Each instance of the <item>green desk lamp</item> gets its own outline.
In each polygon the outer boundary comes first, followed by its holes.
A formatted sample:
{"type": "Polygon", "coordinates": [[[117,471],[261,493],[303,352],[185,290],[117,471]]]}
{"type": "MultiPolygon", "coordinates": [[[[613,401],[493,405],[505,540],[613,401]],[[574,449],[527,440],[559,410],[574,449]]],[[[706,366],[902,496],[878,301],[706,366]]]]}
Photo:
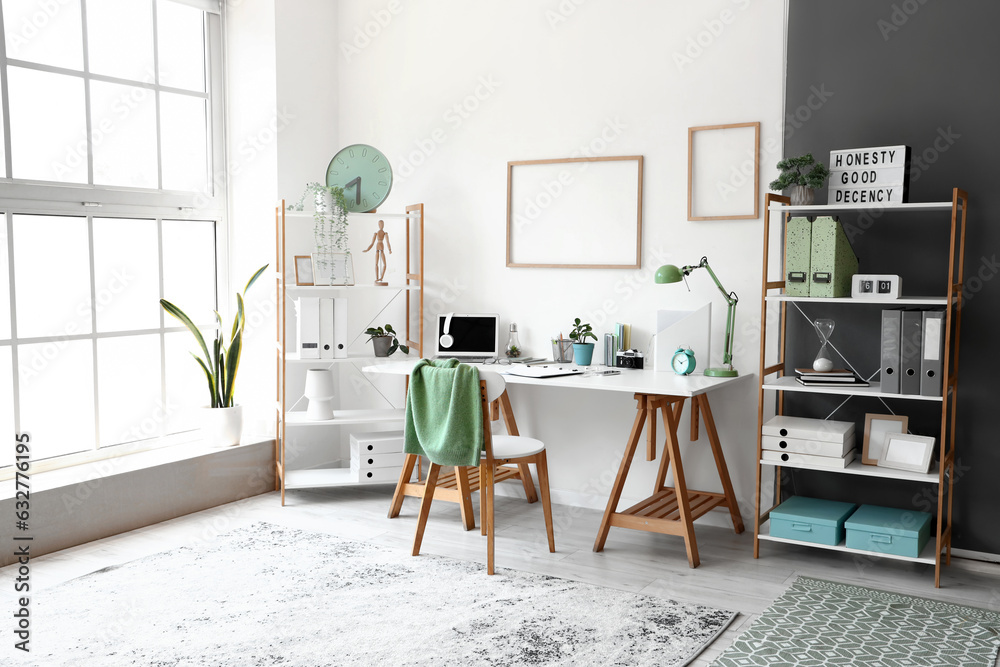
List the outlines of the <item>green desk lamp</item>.
{"type": "Polygon", "coordinates": [[[707,257],[703,256],[698,265],[689,265],[679,268],[674,265],[663,265],[657,269],[654,280],[656,284],[675,283],[684,280],[686,285],[686,277],[696,269],[705,267],[722,294],[728,305],[726,334],[723,356],[723,368],[705,368],[704,376],[717,377],[738,377],[738,371],[732,366],[733,332],[736,306],[738,302],[737,295],[724,289],[708,262],[707,257]]]}

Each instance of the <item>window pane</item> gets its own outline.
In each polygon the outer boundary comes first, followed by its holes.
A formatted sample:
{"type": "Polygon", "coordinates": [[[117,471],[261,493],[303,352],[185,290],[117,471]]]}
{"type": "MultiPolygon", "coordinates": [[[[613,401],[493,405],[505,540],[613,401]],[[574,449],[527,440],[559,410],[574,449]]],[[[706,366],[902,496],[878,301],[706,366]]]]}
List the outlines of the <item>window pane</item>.
{"type": "MultiPolygon", "coordinates": [[[[6,440],[15,431],[13,404],[12,347],[0,346],[0,432],[6,440]]],[[[5,465],[7,462],[0,462],[0,466],[5,465]]]]}
{"type": "Polygon", "coordinates": [[[91,332],[90,266],[87,222],[85,218],[44,216],[15,215],[13,221],[14,231],[15,297],[18,338],[73,335],[91,332]]]}
{"type": "Polygon", "coordinates": [[[76,340],[33,344],[18,346],[21,429],[31,434],[34,445],[32,452],[37,459],[94,449],[95,438],[92,342],[76,340]]]}
{"type": "Polygon", "coordinates": [[[7,57],[77,70],[83,70],[83,60],[81,8],[79,0],[2,0],[7,57]]]}
{"type": "Polygon", "coordinates": [[[150,0],[100,0],[100,2],[87,1],[87,21],[89,60],[89,70],[94,73],[152,83],[154,79],[153,64],[153,41],[152,12],[150,0]]]}
{"type": "Polygon", "coordinates": [[[203,99],[168,93],[160,93],[160,119],[162,135],[162,189],[207,192],[208,174],[208,141],[206,103],[203,99]]]}
{"type": "Polygon", "coordinates": [[[201,10],[167,1],[161,0],[157,3],[157,21],[160,85],[205,92],[205,62],[204,15],[201,10]]]}
{"type": "Polygon", "coordinates": [[[161,371],[159,334],[98,339],[98,382],[100,417],[100,446],[107,446],[157,437],[161,433],[165,418],[161,397],[161,371]]]}
{"type": "MultiPolygon", "coordinates": [[[[165,334],[165,345],[166,412],[167,412],[166,434],[193,430],[200,427],[199,411],[193,408],[210,405],[210,397],[207,381],[203,372],[191,355],[193,353],[204,356],[191,333],[186,331],[165,334]]],[[[214,336],[212,332],[203,329],[203,335],[214,336]]]]}
{"type": "Polygon", "coordinates": [[[158,188],[155,105],[156,93],[146,88],[91,81],[91,124],[92,128],[94,184],[146,188],[158,188]]]}
{"type": "Polygon", "coordinates": [[[11,138],[12,176],[16,178],[81,183],[87,183],[87,142],[83,80],[75,77],[14,67],[8,67],[8,76],[11,138]]]}
{"type": "Polygon", "coordinates": [[[156,329],[160,326],[158,237],[156,220],[94,218],[95,306],[98,332],[146,329],[156,329]]]}
{"type": "MultiPolygon", "coordinates": [[[[191,221],[163,220],[164,298],[176,305],[200,326],[211,326],[215,323],[216,295],[216,261],[215,224],[209,221],[191,221]]],[[[174,317],[167,316],[164,324],[169,327],[182,326],[174,317]]]]}
{"type": "Polygon", "coordinates": [[[17,308],[17,338],[33,338],[37,336],[69,336],[91,332],[90,281],[90,257],[86,218],[66,218],[42,215],[14,215],[14,302],[17,308]]]}
{"type": "Polygon", "coordinates": [[[10,315],[9,267],[9,261],[6,216],[0,213],[0,339],[7,339],[11,338],[10,315]]]}

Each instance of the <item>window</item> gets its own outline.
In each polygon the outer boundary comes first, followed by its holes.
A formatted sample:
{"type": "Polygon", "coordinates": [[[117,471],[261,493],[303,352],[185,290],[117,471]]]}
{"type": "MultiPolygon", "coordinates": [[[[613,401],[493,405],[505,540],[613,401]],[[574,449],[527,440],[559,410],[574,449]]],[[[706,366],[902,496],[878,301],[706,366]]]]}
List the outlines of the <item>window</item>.
{"type": "MultiPolygon", "coordinates": [[[[32,434],[34,460],[57,466],[168,443],[171,436],[193,428],[185,407],[205,383],[186,351],[194,349],[192,336],[158,306],[160,297],[178,304],[205,330],[213,328],[220,283],[227,270],[222,111],[221,6],[218,0],[0,0],[4,42],[0,55],[2,141],[0,145],[0,426],[4,433],[25,432],[32,434]]],[[[0,475],[11,476],[9,464],[0,475]]]]}

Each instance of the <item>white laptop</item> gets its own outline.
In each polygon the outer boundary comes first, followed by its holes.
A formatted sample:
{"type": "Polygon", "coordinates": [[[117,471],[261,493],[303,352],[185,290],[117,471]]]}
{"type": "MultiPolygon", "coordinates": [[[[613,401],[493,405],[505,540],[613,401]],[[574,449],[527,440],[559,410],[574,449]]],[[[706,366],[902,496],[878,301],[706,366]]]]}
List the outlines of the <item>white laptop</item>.
{"type": "Polygon", "coordinates": [[[479,363],[499,357],[500,319],[498,314],[481,314],[445,313],[437,316],[437,325],[435,337],[435,359],[456,358],[465,363],[479,363]]]}

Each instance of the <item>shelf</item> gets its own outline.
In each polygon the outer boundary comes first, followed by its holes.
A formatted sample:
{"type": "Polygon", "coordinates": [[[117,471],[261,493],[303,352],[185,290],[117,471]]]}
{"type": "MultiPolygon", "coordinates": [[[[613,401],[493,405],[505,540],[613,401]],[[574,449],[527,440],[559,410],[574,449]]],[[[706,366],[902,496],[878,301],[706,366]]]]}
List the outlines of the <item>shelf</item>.
{"type": "MultiPolygon", "coordinates": [[[[388,220],[392,219],[397,220],[411,219],[416,220],[420,219],[420,214],[416,212],[410,213],[362,213],[348,212],[348,220],[388,220]]],[[[314,216],[315,211],[294,211],[285,209],[285,219],[307,219],[312,220],[314,216]]]]}
{"type": "Polygon", "coordinates": [[[843,552],[860,555],[912,562],[919,562],[934,565],[936,561],[935,553],[937,546],[936,538],[932,534],[918,557],[909,557],[851,548],[841,544],[834,546],[770,536],[769,531],[770,527],[769,520],[761,524],[758,536],[760,540],[779,542],[801,546],[843,552]]]}
{"type": "Polygon", "coordinates": [[[931,202],[878,205],[855,205],[851,204],[831,205],[792,205],[770,204],[769,211],[781,213],[790,212],[804,214],[813,213],[818,214],[855,211],[877,210],[887,212],[893,211],[908,212],[940,212],[945,211],[950,212],[952,208],[952,201],[945,202],[931,202]]]}
{"type": "MultiPolygon", "coordinates": [[[[300,359],[298,352],[285,354],[285,361],[289,363],[307,365],[316,365],[340,363],[361,361],[372,364],[380,363],[381,359],[390,359],[386,357],[376,357],[371,354],[351,354],[343,358],[320,358],[300,359]]],[[[391,359],[396,362],[409,356],[400,352],[398,358],[395,353],[391,359]]]]}
{"type": "Polygon", "coordinates": [[[765,390],[780,391],[789,391],[809,393],[886,398],[897,398],[936,402],[942,402],[943,396],[928,396],[881,392],[879,382],[871,382],[869,387],[862,387],[846,388],[833,386],[829,387],[823,386],[807,386],[799,384],[794,377],[786,376],[765,382],[762,386],[765,390]]]}
{"type": "Polygon", "coordinates": [[[285,424],[288,426],[313,426],[348,425],[374,423],[403,420],[405,416],[405,409],[360,409],[358,410],[334,410],[334,419],[317,421],[307,419],[305,411],[287,412],[285,424]]]}
{"type": "Polygon", "coordinates": [[[890,298],[870,297],[860,298],[842,297],[838,298],[830,297],[804,297],[779,294],[781,295],[766,295],[764,300],[778,302],[818,303],[859,304],[884,305],[920,305],[947,306],[947,297],[912,297],[890,298]]]}
{"type": "Polygon", "coordinates": [[[762,459],[759,464],[777,467],[812,470],[842,474],[850,474],[874,477],[886,479],[895,479],[935,484],[939,482],[939,472],[921,473],[863,464],[857,458],[845,468],[831,468],[799,463],[776,461],[768,461],[762,459]]]}
{"type": "Polygon", "coordinates": [[[313,469],[286,471],[284,478],[284,485],[286,489],[327,487],[359,483],[349,467],[345,468],[313,469]]]}
{"type": "Polygon", "coordinates": [[[303,295],[320,296],[325,293],[337,293],[347,291],[362,291],[362,290],[399,292],[406,291],[416,291],[421,289],[420,285],[408,285],[404,284],[383,286],[360,284],[345,286],[341,285],[335,286],[319,286],[287,285],[285,289],[288,296],[303,295]]]}

